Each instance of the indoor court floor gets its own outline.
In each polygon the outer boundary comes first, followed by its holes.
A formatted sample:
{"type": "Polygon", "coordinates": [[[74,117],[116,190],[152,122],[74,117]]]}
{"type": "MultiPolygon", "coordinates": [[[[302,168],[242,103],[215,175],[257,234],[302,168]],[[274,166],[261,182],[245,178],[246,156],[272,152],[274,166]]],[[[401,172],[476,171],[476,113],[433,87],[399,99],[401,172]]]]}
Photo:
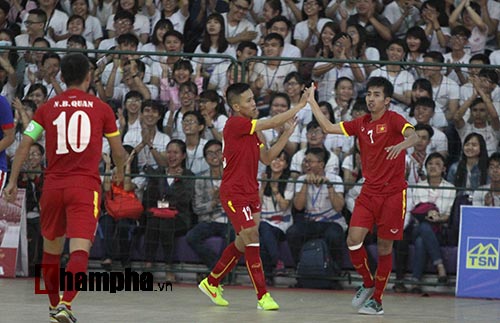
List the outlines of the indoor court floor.
{"type": "MultiPolygon", "coordinates": [[[[342,291],[331,291],[284,288],[270,288],[270,292],[282,308],[275,312],[264,312],[256,309],[256,299],[254,289],[249,286],[225,286],[224,296],[231,304],[226,308],[214,306],[207,297],[199,291],[195,284],[173,284],[173,291],[141,292],[118,292],[114,295],[107,292],[80,292],[72,308],[79,323],[117,322],[122,323],[191,322],[236,322],[240,323],[251,322],[400,322],[408,323],[413,322],[500,322],[500,300],[470,299],[455,298],[451,295],[435,294],[425,297],[408,294],[396,294],[389,290],[384,298],[384,316],[360,316],[349,306],[355,289],[349,288],[342,291]]],[[[0,322],[34,323],[39,322],[48,322],[48,300],[47,295],[34,295],[34,279],[0,279],[0,322]]]]}

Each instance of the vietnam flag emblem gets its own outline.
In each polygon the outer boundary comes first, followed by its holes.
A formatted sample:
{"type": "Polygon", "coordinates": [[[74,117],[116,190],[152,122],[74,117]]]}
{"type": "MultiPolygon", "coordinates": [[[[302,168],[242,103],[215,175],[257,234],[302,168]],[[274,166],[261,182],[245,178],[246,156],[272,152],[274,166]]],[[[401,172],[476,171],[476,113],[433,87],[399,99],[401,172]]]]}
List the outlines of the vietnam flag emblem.
{"type": "Polygon", "coordinates": [[[387,131],[387,125],[385,124],[380,124],[376,126],[376,133],[378,134],[382,133],[386,133],[387,131]]]}

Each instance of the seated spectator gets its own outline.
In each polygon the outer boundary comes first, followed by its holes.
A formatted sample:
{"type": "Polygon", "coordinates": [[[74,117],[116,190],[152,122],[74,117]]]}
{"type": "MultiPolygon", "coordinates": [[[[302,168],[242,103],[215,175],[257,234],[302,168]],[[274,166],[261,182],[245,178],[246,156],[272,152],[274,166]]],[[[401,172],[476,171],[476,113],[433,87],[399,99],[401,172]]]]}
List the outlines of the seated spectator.
{"type": "Polygon", "coordinates": [[[447,180],[459,189],[465,189],[464,191],[460,191],[458,195],[463,195],[472,197],[472,192],[478,187],[486,184],[488,180],[487,173],[488,154],[485,140],[479,133],[470,133],[464,139],[461,157],[459,161],[452,164],[449,169],[447,177],[447,180]]]}
{"type": "MultiPolygon", "coordinates": [[[[290,73],[285,77],[284,82],[284,86],[285,92],[288,96],[290,100],[290,105],[293,109],[293,107],[300,102],[303,92],[307,85],[304,79],[300,73],[296,71],[290,73]]],[[[303,130],[312,119],[313,115],[312,114],[311,108],[307,102],[306,106],[297,113],[296,117],[298,121],[299,130],[303,130]]]]}
{"type": "MultiPolygon", "coordinates": [[[[91,48],[98,48],[99,44],[103,37],[102,27],[99,19],[90,13],[89,4],[89,0],[71,0],[71,7],[74,15],[77,15],[83,17],[85,27],[82,36],[89,42],[94,46],[91,48]]],[[[99,6],[104,5],[105,1],[99,1],[102,2],[97,5],[99,6]]]]}
{"type": "MultiPolygon", "coordinates": [[[[255,63],[252,75],[250,77],[250,84],[258,105],[264,106],[268,104],[272,92],[284,92],[283,82],[285,78],[289,73],[297,70],[296,65],[289,61],[271,60],[266,60],[268,61],[255,63]]],[[[282,53],[284,44],[284,40],[282,36],[276,33],[271,33],[266,36],[264,42],[264,48],[263,52],[264,56],[273,57],[280,57],[282,53]]]]}
{"type": "Polygon", "coordinates": [[[173,26],[173,29],[181,33],[184,33],[184,27],[189,16],[189,1],[187,0],[176,1],[172,0],[161,0],[161,10],[155,7],[154,14],[149,13],[150,18],[151,16],[152,25],[154,25],[161,19],[167,19],[171,21],[173,26]]]}
{"type": "Polygon", "coordinates": [[[144,100],[142,94],[136,91],[129,91],[125,96],[123,103],[123,108],[118,108],[117,114],[118,116],[117,125],[121,134],[123,139],[126,133],[131,130],[136,130],[140,131],[141,125],[141,111],[142,103],[144,100]]]}
{"type": "Polygon", "coordinates": [[[202,137],[207,140],[214,139],[222,141],[222,132],[224,128],[226,122],[228,118],[225,108],[225,100],[214,90],[207,90],[199,94],[199,110],[205,121],[206,126],[202,137]]]}
{"type": "MultiPolygon", "coordinates": [[[[176,109],[174,105],[170,103],[168,110],[165,114],[163,120],[163,128],[164,132],[173,138],[178,139],[185,140],[185,136],[182,130],[182,124],[183,116],[186,112],[190,111],[194,111],[196,108],[196,98],[198,94],[198,88],[196,84],[191,81],[187,81],[179,85],[179,90],[180,108],[176,109]]],[[[186,63],[190,64],[189,62],[186,63]]]]}
{"type": "MultiPolygon", "coordinates": [[[[152,31],[151,41],[145,44],[141,47],[141,51],[146,51],[158,53],[159,52],[166,52],[165,44],[164,44],[163,40],[166,33],[174,29],[172,23],[167,19],[160,19],[154,26],[153,33],[152,31]]],[[[142,58],[143,62],[151,67],[152,67],[154,63],[159,63],[166,62],[168,56],[150,55],[147,56],[142,58]]]]}
{"type": "MultiPolygon", "coordinates": [[[[296,178],[305,173],[304,165],[303,163],[305,159],[307,150],[313,148],[320,148],[326,151],[325,144],[326,134],[325,134],[316,120],[312,120],[307,126],[306,131],[307,143],[306,147],[301,149],[294,154],[292,158],[290,169],[292,173],[291,177],[296,178]]],[[[326,154],[324,162],[324,168],[328,176],[339,175],[339,157],[335,154],[326,154]]]]}
{"type": "Polygon", "coordinates": [[[304,53],[307,47],[318,45],[320,35],[320,31],[322,31],[325,24],[331,20],[329,18],[325,18],[325,4],[319,0],[308,0],[303,2],[302,13],[302,20],[295,25],[293,37],[298,48],[304,53]]]}
{"type": "MultiPolygon", "coordinates": [[[[433,97],[433,89],[432,85],[430,81],[424,78],[420,78],[415,81],[412,86],[412,102],[410,107],[409,116],[409,121],[413,124],[418,123],[414,120],[415,106],[415,102],[420,98],[424,97],[432,99],[433,97]]],[[[434,108],[434,111],[430,117],[431,118],[428,123],[435,128],[441,129],[445,129],[448,125],[446,118],[442,109],[438,108],[439,109],[434,108]]],[[[434,102],[434,107],[436,107],[436,102],[434,102]]]]}
{"type": "MultiPolygon", "coordinates": [[[[261,46],[263,45],[264,37],[270,32],[267,27],[267,25],[273,18],[281,16],[282,12],[282,4],[280,0],[258,0],[253,2],[250,11],[250,15],[256,26],[257,37],[256,38],[259,45],[261,46]]],[[[291,41],[288,38],[285,43],[291,41]]],[[[285,36],[282,37],[285,39],[285,36]]]]}
{"type": "MultiPolygon", "coordinates": [[[[158,97],[158,87],[152,84],[147,84],[144,82],[146,66],[140,59],[134,59],[124,62],[122,70],[122,82],[116,87],[113,82],[108,81],[105,88],[105,94],[107,98],[121,103],[128,92],[132,91],[140,92],[144,100],[156,100],[158,97]]],[[[112,70],[112,73],[119,68],[119,63],[115,64],[116,68],[112,70]]]]}
{"type": "Polygon", "coordinates": [[[241,41],[250,41],[257,42],[257,33],[255,30],[255,25],[244,17],[247,15],[252,3],[251,0],[231,0],[229,3],[229,11],[222,13],[225,23],[226,38],[231,47],[236,48],[241,41]]]}
{"type": "Polygon", "coordinates": [[[474,191],[473,197],[472,201],[474,206],[481,206],[496,207],[500,206],[500,152],[495,152],[489,157],[488,164],[488,172],[491,182],[488,184],[480,186],[479,189],[474,191]]]}
{"type": "Polygon", "coordinates": [[[40,221],[40,206],[39,201],[41,196],[43,183],[43,173],[45,161],[44,155],[45,150],[39,143],[35,143],[30,147],[27,161],[23,167],[26,173],[22,173],[18,180],[18,187],[26,189],[26,197],[25,204],[27,223],[28,256],[29,276],[35,276],[35,265],[40,264],[42,259],[43,247],[43,239],[41,234],[40,221]]]}
{"type": "MultiPolygon", "coordinates": [[[[423,56],[427,51],[430,45],[429,41],[425,33],[424,29],[418,26],[413,27],[409,28],[406,34],[405,41],[407,49],[405,60],[409,62],[417,62],[419,63],[425,61],[423,56]]],[[[416,80],[421,76],[421,69],[417,66],[414,65],[406,67],[407,71],[411,73],[416,80]]]]}
{"type": "Polygon", "coordinates": [[[229,230],[227,217],[222,208],[219,195],[219,189],[223,171],[222,160],[222,142],[212,139],[207,142],[203,148],[203,154],[206,162],[209,166],[209,169],[199,174],[200,177],[210,177],[209,179],[205,178],[196,179],[194,189],[193,202],[193,210],[198,218],[197,224],[187,232],[186,237],[187,242],[210,271],[214,267],[220,255],[217,254],[204,243],[209,237],[220,237],[226,240],[229,230]]]}
{"type": "MultiPolygon", "coordinates": [[[[347,25],[346,32],[352,39],[352,44],[351,48],[352,52],[352,56],[350,57],[360,60],[369,60],[376,61],[380,60],[380,55],[379,50],[375,47],[367,47],[366,41],[367,33],[365,28],[359,24],[356,23],[347,25]]],[[[369,75],[376,67],[375,65],[367,64],[363,64],[362,67],[364,75],[369,75]]],[[[360,92],[364,91],[363,84],[356,83],[356,92],[360,92]]]]}
{"type": "MultiPolygon", "coordinates": [[[[216,65],[211,75],[207,88],[212,90],[216,90],[220,96],[225,97],[225,91],[228,85],[228,80],[227,73],[232,68],[228,67],[234,63],[225,62],[216,65]]],[[[236,50],[236,57],[238,62],[242,62],[249,58],[257,55],[258,48],[256,44],[250,41],[244,41],[239,43],[236,50]]],[[[246,65],[247,68],[246,75],[251,74],[253,67],[256,63],[252,62],[246,65]],[[252,69],[251,70],[249,65],[251,65],[252,69]]],[[[238,66],[238,72],[242,71],[241,70],[241,66],[238,66]]]]}
{"type": "MultiPolygon", "coordinates": [[[[18,120],[15,126],[15,138],[14,142],[5,149],[6,154],[9,162],[13,160],[16,151],[22,139],[24,131],[28,126],[37,108],[36,104],[31,100],[26,99],[21,101],[19,98],[15,98],[12,103],[12,107],[14,110],[14,120],[18,120]]],[[[45,141],[43,136],[38,142],[43,148],[45,141]]]]}
{"type": "Polygon", "coordinates": [[[47,99],[49,99],[64,91],[66,87],[65,83],[61,81],[60,76],[60,65],[61,57],[56,53],[53,52],[44,54],[41,63],[41,67],[36,74],[31,76],[30,83],[24,87],[24,94],[27,95],[31,86],[36,83],[40,83],[47,88],[47,99]]]}
{"type": "Polygon", "coordinates": [[[170,141],[170,137],[166,134],[160,131],[160,127],[158,124],[163,113],[161,106],[149,100],[145,100],[141,106],[141,112],[139,121],[140,127],[129,128],[123,137],[123,144],[133,146],[138,159],[138,165],[139,169],[143,169],[146,165],[155,168],[159,166],[165,166],[167,157],[164,153],[168,142],[170,141]]]}
{"type": "MultiPolygon", "coordinates": [[[[224,20],[221,14],[217,13],[213,13],[207,17],[207,21],[205,29],[203,33],[203,38],[201,44],[196,47],[195,54],[207,54],[228,55],[236,57],[236,52],[231,46],[230,48],[225,35],[225,27],[224,20]]],[[[201,64],[201,68],[203,77],[208,80],[217,65],[228,60],[225,58],[195,57],[197,64],[201,64]]]]}
{"type": "Polygon", "coordinates": [[[150,207],[165,206],[168,204],[168,208],[174,209],[178,211],[174,218],[163,218],[156,216],[151,212],[147,212],[145,238],[145,268],[151,268],[156,258],[158,242],[161,242],[163,248],[164,262],[167,266],[166,275],[166,281],[176,282],[176,279],[170,267],[172,260],[175,237],[184,236],[192,226],[194,219],[194,215],[192,212],[192,199],[194,192],[194,180],[181,178],[178,176],[195,176],[192,172],[186,168],[186,146],[184,142],[175,138],[168,143],[166,152],[167,158],[166,168],[148,169],[148,175],[166,175],[166,178],[157,176],[149,178],[146,191],[143,202],[147,211],[150,207]]]}
{"type": "MultiPolygon", "coordinates": [[[[431,82],[433,90],[433,98],[438,108],[441,108],[445,116],[448,121],[452,120],[458,108],[459,102],[459,87],[457,83],[441,73],[442,68],[439,66],[426,66],[422,68],[424,77],[428,79],[431,82]]],[[[444,57],[440,52],[432,51],[434,52],[429,52],[424,55],[424,63],[444,63],[444,57]]]]}
{"type": "MultiPolygon", "coordinates": [[[[271,95],[270,104],[270,108],[269,115],[260,119],[269,119],[290,109],[290,100],[288,96],[284,93],[276,92],[271,95]]],[[[283,125],[277,128],[267,129],[262,131],[262,135],[264,136],[267,147],[269,148],[280,138],[282,134],[285,130],[285,126],[283,125]]],[[[288,139],[284,149],[288,155],[292,155],[296,152],[299,145],[300,138],[300,134],[299,127],[296,127],[292,135],[288,139]]]]}
{"type": "MultiPolygon", "coordinates": [[[[303,52],[302,57],[307,58],[318,58],[329,59],[333,57],[332,46],[332,41],[335,36],[340,33],[340,28],[335,22],[331,21],[327,21],[323,26],[319,34],[319,38],[317,44],[307,47],[303,52]]],[[[312,70],[316,62],[312,61],[310,62],[299,62],[299,72],[305,80],[310,80],[313,75],[312,70]]]]}
{"type": "MultiPolygon", "coordinates": [[[[135,19],[133,26],[133,32],[138,38],[142,44],[146,43],[148,41],[151,30],[150,25],[150,20],[145,16],[139,13],[139,0],[118,0],[117,3],[116,14],[121,11],[126,11],[134,15],[135,19]]],[[[107,21],[106,29],[110,38],[115,37],[115,32],[114,15],[110,15],[107,21]]]]}
{"type": "Polygon", "coordinates": [[[359,24],[365,27],[367,34],[366,43],[368,47],[376,47],[382,55],[382,58],[385,58],[385,50],[389,41],[392,39],[392,34],[390,28],[391,24],[387,18],[378,14],[376,8],[377,4],[377,0],[359,0],[356,5],[357,13],[351,16],[347,20],[347,25],[355,24],[359,24]]]}
{"type": "MultiPolygon", "coordinates": [[[[85,19],[81,16],[77,15],[73,15],[68,18],[67,23],[67,29],[68,31],[64,39],[59,40],[54,47],[59,48],[76,48],[74,47],[69,47],[70,42],[69,38],[73,36],[81,36],[83,39],[83,43],[81,48],[90,49],[95,49],[94,44],[83,36],[85,29],[85,19]]],[[[93,57],[96,55],[93,53],[88,53],[87,56],[93,57]]],[[[66,53],[60,53],[62,58],[66,53]]],[[[86,1],[84,0],[75,0],[78,1],[86,1]]],[[[73,43],[75,40],[73,37],[73,43]]]]}
{"type": "Polygon", "coordinates": [[[434,130],[431,126],[427,124],[417,123],[415,126],[415,131],[419,139],[413,148],[413,152],[407,156],[406,171],[406,178],[409,185],[415,185],[426,179],[426,174],[424,165],[427,158],[429,154],[427,150],[429,146],[434,134],[434,130]]]}
{"type": "Polygon", "coordinates": [[[421,7],[421,16],[423,20],[423,25],[421,26],[425,31],[425,33],[430,40],[430,44],[429,51],[436,51],[444,53],[449,41],[450,33],[448,26],[448,16],[445,10],[443,2],[434,0],[428,0],[423,3],[421,7]]]}
{"type": "Polygon", "coordinates": [[[335,0],[331,0],[328,4],[326,10],[326,16],[330,18],[335,21],[341,21],[342,19],[346,19],[350,16],[356,14],[357,12],[356,6],[357,0],[343,0],[339,1],[335,0]]]}
{"type": "MultiPolygon", "coordinates": [[[[328,101],[332,98],[334,91],[334,86],[337,80],[342,77],[346,77],[354,81],[361,82],[365,82],[365,77],[363,69],[361,69],[360,65],[351,63],[339,63],[317,62],[312,71],[313,80],[318,81],[318,97],[320,101],[328,101]]],[[[332,58],[337,59],[352,59],[351,53],[352,41],[349,35],[345,33],[339,33],[333,37],[330,44],[326,44],[325,46],[329,46],[332,54],[332,58]]]]}
{"type": "MultiPolygon", "coordinates": [[[[460,106],[473,95],[474,89],[473,81],[476,81],[485,93],[491,94],[492,101],[498,111],[500,111],[500,88],[497,84],[499,79],[497,71],[490,68],[482,68],[472,66],[468,68],[468,78],[466,83],[460,87],[460,106]],[[478,83],[478,78],[480,79],[478,83]]],[[[478,65],[490,65],[490,62],[487,56],[483,54],[476,54],[470,59],[469,64],[478,65]]],[[[469,113],[467,112],[464,119],[469,120],[469,113]]]]}
{"type": "Polygon", "coordinates": [[[334,95],[332,99],[328,101],[332,106],[334,114],[334,119],[339,121],[347,121],[351,120],[351,110],[354,103],[354,83],[351,78],[345,77],[340,77],[335,81],[334,88],[334,95]]]}
{"type": "MultiPolygon", "coordinates": [[[[42,64],[42,60],[44,56],[48,51],[37,50],[33,52],[26,52],[24,55],[25,62],[27,63],[24,71],[23,86],[30,84],[36,83],[38,77],[39,71],[43,69],[42,64]]],[[[44,48],[50,48],[49,42],[44,38],[38,38],[33,42],[33,47],[44,48]]]]}
{"type": "MultiPolygon", "coordinates": [[[[343,156],[344,153],[348,153],[350,149],[350,145],[346,142],[350,140],[343,135],[331,134],[327,134],[324,140],[324,147],[329,151],[334,153],[340,160],[343,156]]],[[[332,122],[336,120],[334,116],[334,112],[330,103],[323,101],[318,103],[321,110],[326,117],[332,122]]],[[[307,148],[308,142],[308,132],[307,127],[304,127],[300,135],[301,149],[307,148]]],[[[313,116],[313,122],[317,119],[313,116]]]]}
{"type": "Polygon", "coordinates": [[[195,75],[193,75],[193,63],[190,61],[185,59],[181,59],[176,61],[173,65],[172,73],[169,73],[169,69],[168,64],[161,64],[162,70],[162,77],[160,81],[160,99],[165,102],[169,110],[178,110],[181,106],[181,99],[179,95],[179,91],[180,85],[186,82],[191,81],[195,82],[198,89],[198,93],[202,91],[203,83],[203,79],[201,75],[201,65],[199,65],[195,75]]]}
{"type": "Polygon", "coordinates": [[[475,2],[471,2],[470,0],[461,0],[460,2],[450,16],[449,23],[452,28],[460,25],[459,18],[461,18],[462,25],[470,31],[470,35],[468,39],[468,42],[470,50],[469,54],[473,55],[479,53],[483,53],[485,48],[488,32],[488,26],[481,18],[481,8],[479,4],[475,2]]]}
{"type": "MultiPolygon", "coordinates": [[[[466,53],[465,49],[469,39],[470,35],[470,31],[463,26],[459,25],[452,28],[451,33],[450,44],[451,52],[444,55],[445,62],[448,63],[463,64],[467,64],[471,58],[470,54],[466,53]]],[[[448,66],[446,71],[446,75],[451,79],[458,83],[460,86],[467,83],[468,77],[467,72],[467,68],[462,67],[458,67],[448,66]]]]}
{"type": "MultiPolygon", "coordinates": [[[[345,191],[350,193],[355,183],[359,183],[362,178],[363,178],[362,171],[361,154],[360,156],[359,142],[358,138],[354,137],[355,143],[352,153],[345,157],[342,162],[343,180],[345,184],[345,191]]],[[[361,191],[361,185],[359,188],[358,196],[361,191]]],[[[352,212],[352,209],[349,211],[352,212]]]]}
{"type": "Polygon", "coordinates": [[[205,120],[199,111],[187,111],[182,118],[182,129],[185,136],[186,150],[187,153],[186,158],[186,168],[192,171],[196,175],[206,171],[210,168],[204,157],[203,148],[207,142],[207,140],[201,137],[205,129],[205,120]]]}
{"type": "MultiPolygon", "coordinates": [[[[101,265],[106,271],[111,271],[112,263],[115,257],[119,259],[123,268],[130,268],[130,234],[136,226],[136,221],[132,219],[122,219],[116,220],[105,211],[99,219],[99,224],[101,225],[103,232],[104,256],[101,265]],[[118,245],[118,251],[114,248],[118,245]],[[116,244],[115,238],[119,240],[116,244]]],[[[123,182],[118,183],[114,174],[116,170],[111,168],[111,158],[109,154],[103,153],[102,158],[105,164],[105,174],[112,174],[104,176],[103,185],[103,190],[104,194],[113,190],[113,187],[117,186],[128,192],[133,192],[136,188],[134,180],[139,179],[132,174],[139,174],[137,159],[133,146],[125,145],[124,147],[128,153],[128,157],[124,166],[124,177],[123,182]]]]}
{"type": "Polygon", "coordinates": [[[294,207],[298,210],[303,210],[304,214],[304,218],[301,222],[296,222],[287,230],[287,239],[293,256],[296,262],[298,262],[301,248],[306,241],[315,238],[323,238],[326,242],[331,254],[337,273],[342,269],[342,259],[347,223],[341,212],[345,203],[343,195],[344,189],[342,183],[342,179],[337,175],[329,174],[325,172],[325,166],[328,159],[328,153],[323,148],[309,148],[306,152],[304,161],[305,175],[299,176],[295,189],[295,196],[293,200],[294,207]]]}
{"type": "Polygon", "coordinates": [[[259,229],[261,248],[260,252],[266,279],[266,285],[274,286],[274,276],[284,274],[285,266],[284,261],[280,258],[279,243],[286,240],[286,235],[287,230],[292,224],[292,199],[294,195],[294,183],[285,181],[289,179],[290,174],[289,167],[290,157],[284,149],[266,168],[266,171],[261,178],[272,181],[262,181],[259,192],[262,205],[259,229]],[[280,183],[272,180],[282,180],[280,183]]]}
{"type": "Polygon", "coordinates": [[[414,26],[421,20],[420,16],[419,9],[416,2],[409,1],[405,0],[396,0],[392,1],[386,5],[382,14],[385,16],[390,23],[390,28],[395,37],[399,39],[403,39],[406,35],[410,27],[414,26]]]}
{"type": "MultiPolygon", "coordinates": [[[[414,119],[410,120],[415,125],[419,124],[431,126],[431,122],[435,113],[436,106],[434,102],[431,98],[427,97],[420,97],[413,103],[414,109],[414,119]]],[[[445,158],[448,156],[448,140],[445,134],[439,128],[432,126],[433,134],[430,138],[429,136],[430,142],[427,146],[427,154],[434,152],[438,152],[442,154],[445,158]]]]}
{"type": "Polygon", "coordinates": [[[276,16],[268,21],[266,24],[267,33],[277,33],[281,35],[285,41],[284,46],[282,53],[282,57],[297,57],[297,58],[302,56],[300,49],[296,46],[291,43],[291,34],[293,27],[290,21],[286,17],[282,16],[276,16]]]}
{"type": "MultiPolygon", "coordinates": [[[[99,19],[100,26],[103,31],[106,27],[107,21],[109,17],[113,14],[115,7],[115,3],[117,3],[113,0],[103,0],[98,2],[98,4],[93,6],[94,7],[91,9],[92,13],[99,19]]],[[[116,31],[116,25],[115,27],[115,33],[116,31]]],[[[133,21],[132,24],[130,25],[133,25],[133,21]]]]}
{"type": "Polygon", "coordinates": [[[39,8],[44,11],[47,17],[47,24],[44,28],[48,37],[55,43],[56,42],[63,39],[65,34],[68,32],[66,28],[68,17],[66,13],[56,8],[59,2],[55,0],[48,0],[46,1],[39,1],[39,8]]]}
{"type": "MultiPolygon", "coordinates": [[[[413,75],[407,71],[403,70],[401,65],[387,65],[387,66],[376,69],[371,73],[369,77],[386,77],[394,86],[394,92],[392,97],[390,109],[401,114],[405,119],[408,115],[407,109],[411,103],[411,86],[413,85],[414,81],[413,75]]],[[[404,41],[399,39],[394,39],[389,42],[386,52],[389,61],[399,62],[403,60],[406,54],[404,41]]]]}
{"type": "MultiPolygon", "coordinates": [[[[497,151],[499,141],[498,139],[498,135],[500,131],[500,119],[491,98],[491,93],[485,92],[479,83],[488,83],[491,81],[483,77],[483,79],[479,79],[473,82],[475,92],[473,94],[458,110],[454,118],[455,122],[455,126],[460,137],[463,142],[467,135],[474,133],[480,134],[486,142],[487,156],[497,151]],[[471,123],[466,122],[464,119],[465,112],[470,109],[471,123]]],[[[494,71],[493,75],[497,75],[494,71]]]]}
{"type": "MultiPolygon", "coordinates": [[[[98,49],[103,50],[108,50],[113,49],[118,46],[118,38],[122,35],[129,34],[133,34],[133,28],[135,20],[135,15],[128,11],[118,11],[113,17],[114,32],[114,36],[110,36],[99,43],[98,49]]],[[[112,60],[112,55],[98,54],[98,58],[99,57],[103,56],[107,59],[103,62],[106,63],[112,60]]],[[[106,19],[110,17],[109,15],[106,19]]]]}
{"type": "MultiPolygon", "coordinates": [[[[31,9],[23,22],[25,29],[23,29],[23,33],[15,37],[15,42],[17,46],[24,47],[31,47],[29,46],[38,47],[33,45],[37,38],[45,38],[45,27],[47,20],[47,16],[45,12],[41,9],[31,9]]],[[[47,38],[47,42],[49,42],[49,47],[55,45],[55,42],[51,39],[47,38]]]]}
{"type": "MultiPolygon", "coordinates": [[[[412,279],[418,282],[421,281],[427,263],[425,254],[429,254],[433,265],[436,266],[438,275],[438,282],[443,283],[447,282],[447,277],[440,249],[440,237],[439,232],[442,225],[448,221],[455,196],[455,192],[453,184],[444,180],[445,166],[446,162],[444,157],[438,153],[433,153],[427,157],[425,164],[428,179],[418,184],[424,187],[414,189],[413,194],[413,203],[415,207],[412,212],[416,212],[420,203],[431,203],[435,206],[425,211],[421,218],[415,217],[415,224],[413,230],[413,240],[415,251],[412,274],[412,279]]],[[[420,286],[413,286],[412,292],[417,293],[421,293],[420,286]]]]}

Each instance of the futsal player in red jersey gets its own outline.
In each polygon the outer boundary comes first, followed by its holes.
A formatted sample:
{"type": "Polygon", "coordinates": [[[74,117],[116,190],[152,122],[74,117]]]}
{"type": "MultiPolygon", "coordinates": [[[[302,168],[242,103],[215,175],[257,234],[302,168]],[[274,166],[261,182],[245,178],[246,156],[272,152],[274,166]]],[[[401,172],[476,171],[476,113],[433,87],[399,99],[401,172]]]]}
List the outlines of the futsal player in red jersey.
{"type": "Polygon", "coordinates": [[[406,208],[405,150],[415,144],[418,138],[412,125],[399,114],[388,110],[393,92],[393,85],[385,78],[379,76],[368,79],[366,101],[370,113],[354,120],[332,124],[322,113],[313,96],[308,99],[316,119],[326,133],[341,134],[348,136],[356,136],[359,140],[362,167],[365,180],[360,194],[356,201],[351,220],[347,240],[351,260],[354,267],[363,279],[363,285],[359,288],[352,301],[352,305],[358,309],[359,314],[383,314],[382,301],[382,295],[392,269],[392,257],[393,241],[403,239],[403,227],[406,208]],[[367,255],[363,242],[368,232],[372,229],[377,224],[377,235],[378,265],[375,278],[373,278],[368,267],[367,255]]]}
{"type": "Polygon", "coordinates": [[[219,260],[209,275],[199,285],[200,290],[208,296],[216,305],[227,307],[228,303],[222,296],[222,289],[219,283],[237,264],[241,256],[245,254],[247,269],[256,292],[258,301],[257,308],[265,310],[278,310],[279,306],[266,290],[265,281],[260,254],[259,235],[258,231],[261,207],[258,189],[257,175],[259,158],[266,166],[277,157],[286,144],[289,137],[293,132],[296,123],[288,126],[275,144],[268,151],[264,146],[257,133],[262,130],[276,128],[290,120],[306,105],[309,89],[303,96],[300,102],[294,108],[268,119],[255,119],[258,114],[254,97],[249,85],[242,83],[237,83],[232,85],[227,89],[226,98],[234,113],[227,121],[223,131],[223,165],[224,169],[220,191],[221,203],[233,226],[237,235],[235,241],[226,247],[219,260]]]}
{"type": "Polygon", "coordinates": [[[102,152],[103,135],[107,137],[117,169],[116,177],[123,179],[123,169],[125,154],[116,124],[114,114],[111,108],[93,95],[87,93],[91,78],[88,58],[81,54],[68,54],[61,61],[62,78],[67,85],[67,90],[53,98],[38,108],[24,133],[23,138],[17,150],[12,167],[9,182],[4,191],[5,198],[10,202],[14,201],[17,194],[16,184],[21,167],[28,155],[30,147],[45,131],[46,141],[46,153],[48,165],[45,171],[43,190],[40,202],[41,210],[41,229],[44,240],[42,264],[42,274],[49,294],[50,306],[50,322],[77,322],[71,311],[71,303],[78,291],[64,291],[61,300],[59,294],[59,274],[60,258],[66,237],[70,238],[70,258],[65,271],[73,275],[78,272],[86,272],[89,253],[97,227],[101,197],[101,183],[98,168],[102,152]]]}

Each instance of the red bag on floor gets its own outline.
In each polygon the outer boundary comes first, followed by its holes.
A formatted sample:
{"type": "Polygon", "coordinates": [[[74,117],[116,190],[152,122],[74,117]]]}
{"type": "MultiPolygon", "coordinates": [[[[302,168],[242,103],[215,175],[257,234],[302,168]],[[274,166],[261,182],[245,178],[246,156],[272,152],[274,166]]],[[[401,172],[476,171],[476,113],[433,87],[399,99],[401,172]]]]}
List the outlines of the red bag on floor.
{"type": "Polygon", "coordinates": [[[144,209],[142,204],[133,191],[130,192],[126,191],[121,187],[112,184],[112,190],[106,193],[105,202],[105,207],[108,213],[112,217],[117,220],[125,218],[133,219],[137,220],[141,215],[144,209]]]}

